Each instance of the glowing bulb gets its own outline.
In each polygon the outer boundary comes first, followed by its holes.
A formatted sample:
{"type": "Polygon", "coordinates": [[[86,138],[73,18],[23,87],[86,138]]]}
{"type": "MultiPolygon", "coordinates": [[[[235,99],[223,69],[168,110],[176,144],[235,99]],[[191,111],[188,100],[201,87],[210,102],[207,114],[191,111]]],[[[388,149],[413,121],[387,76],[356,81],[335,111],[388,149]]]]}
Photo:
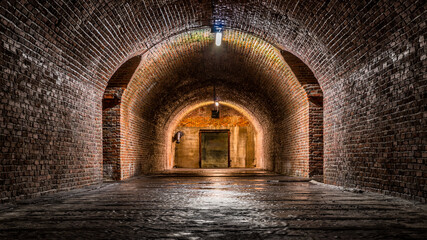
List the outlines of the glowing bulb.
{"type": "Polygon", "coordinates": [[[218,107],[219,106],[219,102],[215,101],[215,106],[218,107]]]}
{"type": "Polygon", "coordinates": [[[222,37],[222,33],[221,32],[217,32],[216,35],[216,39],[215,43],[218,47],[219,46],[221,45],[222,37]]]}

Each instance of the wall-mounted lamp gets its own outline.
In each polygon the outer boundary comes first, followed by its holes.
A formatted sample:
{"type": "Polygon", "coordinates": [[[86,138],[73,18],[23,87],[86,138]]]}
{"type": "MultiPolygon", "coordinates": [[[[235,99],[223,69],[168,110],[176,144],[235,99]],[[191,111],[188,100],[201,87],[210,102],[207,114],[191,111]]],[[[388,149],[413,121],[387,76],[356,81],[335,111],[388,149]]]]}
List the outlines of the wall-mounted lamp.
{"type": "Polygon", "coordinates": [[[212,113],[211,117],[214,118],[219,118],[219,101],[217,96],[216,95],[216,89],[214,84],[213,92],[214,108],[212,111],[212,113]]]}
{"type": "Polygon", "coordinates": [[[179,144],[181,139],[185,134],[181,131],[177,131],[179,132],[176,132],[173,138],[173,141],[176,141],[177,144],[179,144]]]}

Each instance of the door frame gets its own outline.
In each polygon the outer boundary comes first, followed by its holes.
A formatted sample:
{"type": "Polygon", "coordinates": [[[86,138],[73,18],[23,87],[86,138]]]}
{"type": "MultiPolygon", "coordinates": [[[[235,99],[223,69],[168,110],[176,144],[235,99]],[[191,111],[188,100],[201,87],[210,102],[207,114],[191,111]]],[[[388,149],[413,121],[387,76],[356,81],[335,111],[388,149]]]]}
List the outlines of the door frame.
{"type": "Polygon", "coordinates": [[[228,134],[228,168],[232,167],[231,166],[230,149],[230,129],[202,129],[200,130],[199,131],[199,168],[202,168],[202,154],[201,137],[202,133],[216,133],[216,132],[220,133],[227,132],[228,134]]]}

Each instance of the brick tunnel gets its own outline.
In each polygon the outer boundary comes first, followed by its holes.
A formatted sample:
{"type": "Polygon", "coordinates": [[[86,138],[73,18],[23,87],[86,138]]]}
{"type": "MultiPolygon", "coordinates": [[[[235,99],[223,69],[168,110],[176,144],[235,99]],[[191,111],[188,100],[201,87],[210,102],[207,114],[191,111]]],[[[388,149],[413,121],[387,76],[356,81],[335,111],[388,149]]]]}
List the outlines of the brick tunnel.
{"type": "MultiPolygon", "coordinates": [[[[419,214],[420,225],[388,232],[391,225],[376,233],[391,238],[400,238],[409,231],[415,239],[427,231],[425,204],[427,167],[426,116],[426,4],[422,1],[252,1],[194,0],[188,1],[5,1],[1,3],[2,54],[0,93],[0,146],[1,150],[0,181],[0,223],[10,222],[8,213],[30,201],[36,209],[43,209],[39,201],[55,202],[65,194],[65,199],[110,196],[108,191],[117,185],[124,186],[115,190],[129,195],[129,199],[139,198],[131,193],[132,186],[155,186],[161,191],[174,182],[187,181],[189,185],[212,180],[211,184],[249,186],[261,180],[270,192],[308,191],[306,201],[317,201],[321,194],[351,199],[361,198],[355,192],[363,192],[366,202],[376,201],[376,207],[384,199],[400,207],[419,214]],[[223,150],[209,149],[217,139],[211,139],[223,135],[223,150]],[[223,157],[215,163],[209,151],[223,157]],[[273,189],[271,183],[283,184],[281,188],[273,189]],[[178,132],[184,133],[178,144],[176,137],[178,132]],[[218,119],[212,116],[215,109],[219,112],[218,119]]],[[[16,226],[5,225],[3,237],[34,238],[38,235],[20,235],[12,230],[24,226],[21,216],[16,226]]],[[[150,231],[146,237],[158,238],[215,237],[192,232],[187,235],[157,235],[150,231]]],[[[278,231],[265,235],[266,229],[260,228],[251,238],[265,238],[291,234],[278,231]]],[[[228,195],[215,196],[216,201],[207,204],[233,204],[228,195]]],[[[225,230],[218,238],[241,238],[225,230]]],[[[346,232],[339,232],[338,237],[363,236],[363,228],[361,235],[350,235],[346,232]]],[[[297,232],[298,237],[317,236],[313,231],[308,235],[297,232]]],[[[327,239],[332,233],[326,228],[321,230],[327,239]]],[[[267,213],[252,209],[257,218],[267,213]]],[[[154,200],[164,193],[153,196],[151,190],[146,193],[154,200]]],[[[369,229],[368,239],[377,236],[369,229]]],[[[286,228],[280,223],[273,228],[286,228]]],[[[166,222],[176,224],[173,219],[166,222]]]]}
{"type": "Polygon", "coordinates": [[[116,172],[114,179],[124,179],[142,172],[146,174],[171,168],[174,164],[169,153],[174,128],[168,127],[171,123],[179,120],[186,107],[204,103],[213,105],[213,87],[221,105],[228,104],[245,113],[249,120],[257,126],[259,155],[257,167],[290,175],[307,177],[314,174],[321,175],[323,166],[322,121],[322,90],[310,69],[291,53],[279,50],[268,43],[252,35],[233,30],[224,31],[221,49],[214,45],[214,38],[210,28],[202,28],[173,36],[146,52],[130,59],[119,68],[109,82],[104,97],[104,159],[108,154],[112,156],[107,160],[113,164],[103,164],[111,167],[104,173],[116,172]],[[290,66],[284,59],[290,59],[290,66]],[[129,75],[129,69],[136,71],[129,75]]]}

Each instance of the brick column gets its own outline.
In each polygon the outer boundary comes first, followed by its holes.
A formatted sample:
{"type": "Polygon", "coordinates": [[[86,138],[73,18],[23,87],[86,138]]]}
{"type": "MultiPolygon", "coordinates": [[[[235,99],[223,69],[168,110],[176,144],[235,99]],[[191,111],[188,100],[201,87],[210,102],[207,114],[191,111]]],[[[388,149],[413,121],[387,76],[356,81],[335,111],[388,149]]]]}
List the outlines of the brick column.
{"type": "Polygon", "coordinates": [[[306,91],[309,102],[309,176],[323,175],[323,94],[318,84],[307,84],[303,86],[306,91]]]}
{"type": "Polygon", "coordinates": [[[119,87],[112,87],[106,89],[103,99],[103,115],[102,119],[103,131],[103,176],[104,180],[120,180],[120,150],[121,144],[120,121],[121,95],[122,96],[124,89],[119,87]]]}

